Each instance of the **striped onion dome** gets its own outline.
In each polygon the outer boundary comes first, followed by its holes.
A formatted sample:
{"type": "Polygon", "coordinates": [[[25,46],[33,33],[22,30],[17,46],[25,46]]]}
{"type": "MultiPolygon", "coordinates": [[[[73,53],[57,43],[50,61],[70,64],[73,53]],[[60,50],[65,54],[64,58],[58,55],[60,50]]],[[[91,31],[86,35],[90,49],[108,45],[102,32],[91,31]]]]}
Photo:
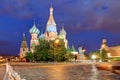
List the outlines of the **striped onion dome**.
{"type": "Polygon", "coordinates": [[[39,34],[40,32],[38,28],[36,27],[35,22],[33,26],[33,27],[28,31],[32,34],[36,33],[34,34],[39,34]]]}

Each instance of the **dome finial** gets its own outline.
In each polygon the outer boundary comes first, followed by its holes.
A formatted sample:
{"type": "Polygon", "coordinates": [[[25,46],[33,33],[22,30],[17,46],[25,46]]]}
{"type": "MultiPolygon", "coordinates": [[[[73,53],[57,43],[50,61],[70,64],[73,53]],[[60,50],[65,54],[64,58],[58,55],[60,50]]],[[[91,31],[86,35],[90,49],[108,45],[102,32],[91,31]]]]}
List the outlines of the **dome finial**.
{"type": "Polygon", "coordinates": [[[35,17],[34,19],[34,26],[35,24],[35,17]]]}
{"type": "Polygon", "coordinates": [[[52,7],[52,0],[51,0],[50,7],[51,9],[52,7]]]}
{"type": "Polygon", "coordinates": [[[53,14],[52,2],[52,0],[51,1],[50,10],[50,14],[53,14]]]}
{"type": "Polygon", "coordinates": [[[35,19],[34,17],[34,22],[33,26],[29,31],[31,34],[36,33],[34,34],[39,34],[40,32],[38,28],[36,26],[35,19]]]}
{"type": "Polygon", "coordinates": [[[62,23],[62,29],[64,29],[64,23],[62,23]]]}

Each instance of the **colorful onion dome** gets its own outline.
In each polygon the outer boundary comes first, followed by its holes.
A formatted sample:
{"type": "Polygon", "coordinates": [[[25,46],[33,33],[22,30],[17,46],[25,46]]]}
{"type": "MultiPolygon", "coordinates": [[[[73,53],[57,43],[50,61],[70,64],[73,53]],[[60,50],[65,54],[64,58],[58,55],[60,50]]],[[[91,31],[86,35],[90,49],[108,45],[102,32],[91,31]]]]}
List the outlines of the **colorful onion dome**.
{"type": "Polygon", "coordinates": [[[32,34],[35,33],[35,34],[39,34],[40,32],[38,28],[36,26],[34,21],[34,23],[33,27],[28,31],[32,34]]]}
{"type": "Polygon", "coordinates": [[[51,25],[49,25],[47,29],[48,32],[57,32],[57,30],[55,26],[51,25]]]}

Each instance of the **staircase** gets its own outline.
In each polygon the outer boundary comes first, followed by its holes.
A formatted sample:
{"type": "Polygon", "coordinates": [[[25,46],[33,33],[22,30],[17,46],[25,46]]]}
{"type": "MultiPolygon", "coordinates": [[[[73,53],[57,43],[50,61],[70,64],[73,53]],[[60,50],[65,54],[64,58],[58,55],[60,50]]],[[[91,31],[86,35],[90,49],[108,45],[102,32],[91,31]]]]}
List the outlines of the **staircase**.
{"type": "Polygon", "coordinates": [[[24,80],[26,79],[22,79],[18,73],[14,70],[13,70],[12,66],[10,66],[7,62],[6,64],[6,70],[5,75],[3,79],[4,80],[24,80]]]}

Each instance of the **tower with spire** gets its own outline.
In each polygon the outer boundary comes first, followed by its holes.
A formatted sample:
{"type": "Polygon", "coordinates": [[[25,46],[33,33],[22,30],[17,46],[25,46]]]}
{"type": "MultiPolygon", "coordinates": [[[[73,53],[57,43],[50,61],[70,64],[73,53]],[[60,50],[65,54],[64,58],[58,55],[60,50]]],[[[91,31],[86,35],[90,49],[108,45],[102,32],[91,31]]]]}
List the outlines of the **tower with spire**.
{"type": "Polygon", "coordinates": [[[50,8],[50,13],[48,21],[46,25],[46,29],[45,36],[46,40],[49,40],[47,41],[51,40],[55,40],[57,37],[57,30],[55,21],[53,15],[53,11],[52,4],[50,8]]]}
{"type": "Polygon", "coordinates": [[[31,35],[30,46],[30,51],[33,52],[34,52],[34,47],[39,44],[39,40],[38,36],[40,32],[38,28],[36,27],[35,20],[34,21],[34,25],[33,26],[29,31],[31,35]]]}
{"type": "Polygon", "coordinates": [[[65,44],[65,48],[67,48],[68,44],[68,42],[66,38],[66,34],[67,34],[64,28],[64,25],[62,25],[62,29],[60,30],[59,37],[61,40],[62,38],[65,44]]]}
{"type": "Polygon", "coordinates": [[[23,34],[22,43],[21,44],[19,56],[20,58],[24,58],[25,57],[27,52],[28,52],[28,48],[25,36],[25,34],[23,34]]]}
{"type": "Polygon", "coordinates": [[[103,49],[108,50],[107,41],[107,39],[103,38],[102,40],[102,44],[100,49],[102,50],[103,49]]]}

